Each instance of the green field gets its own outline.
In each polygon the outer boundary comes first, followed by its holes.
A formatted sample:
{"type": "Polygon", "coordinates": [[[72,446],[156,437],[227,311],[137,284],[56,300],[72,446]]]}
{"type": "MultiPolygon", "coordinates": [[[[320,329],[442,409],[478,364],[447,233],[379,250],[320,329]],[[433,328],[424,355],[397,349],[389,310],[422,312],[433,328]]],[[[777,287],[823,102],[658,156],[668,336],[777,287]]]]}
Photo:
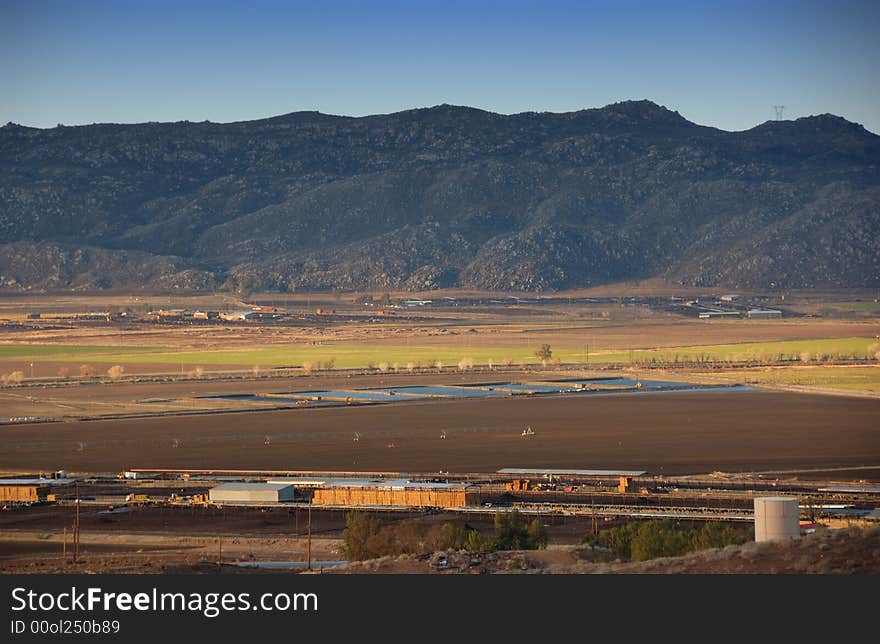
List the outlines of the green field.
{"type": "MultiPolygon", "coordinates": [[[[89,346],[75,345],[7,345],[0,347],[0,359],[31,360],[47,360],[76,363],[142,364],[149,363],[199,366],[226,365],[244,367],[286,367],[301,366],[304,362],[323,363],[332,360],[336,367],[360,367],[385,363],[405,368],[409,362],[426,367],[439,360],[448,366],[456,365],[464,358],[471,359],[475,364],[537,362],[533,352],[541,345],[509,347],[450,347],[372,344],[360,343],[340,343],[319,345],[272,345],[256,349],[242,350],[172,351],[166,348],[89,346]]],[[[616,363],[642,363],[673,364],[677,361],[711,360],[720,361],[770,361],[781,357],[799,359],[802,353],[808,353],[811,361],[828,355],[863,358],[869,355],[869,347],[879,344],[875,338],[855,337],[829,340],[804,340],[619,351],[590,351],[589,364],[616,363]]],[[[569,349],[553,350],[553,358],[572,363],[585,362],[585,352],[569,349]]]]}
{"type": "MultiPolygon", "coordinates": [[[[515,363],[524,361],[535,362],[532,351],[521,347],[508,349],[501,348],[466,350],[450,347],[400,346],[338,343],[315,346],[309,345],[274,345],[264,348],[248,350],[213,350],[209,351],[113,353],[87,356],[87,361],[120,364],[159,363],[207,366],[214,365],[278,367],[297,367],[306,362],[323,363],[332,360],[336,367],[359,367],[386,362],[390,365],[396,362],[402,369],[409,362],[426,366],[439,360],[445,365],[455,365],[463,358],[471,358],[476,364],[487,363],[491,360],[497,364],[509,357],[515,363]]],[[[62,356],[53,357],[56,361],[72,362],[82,361],[83,355],[62,356]]]]}
{"type": "MultiPolygon", "coordinates": [[[[704,359],[720,361],[755,361],[774,360],[780,357],[784,359],[800,359],[801,354],[808,353],[811,359],[824,355],[863,358],[873,355],[878,349],[870,353],[869,348],[880,343],[876,338],[862,337],[814,340],[795,340],[789,341],[682,347],[657,349],[590,353],[590,362],[610,362],[621,363],[654,361],[666,363],[704,359]]],[[[561,350],[558,356],[564,361],[583,361],[584,352],[561,350]]]]}
{"type": "Polygon", "coordinates": [[[730,374],[739,382],[766,384],[792,385],[830,388],[869,392],[880,394],[880,366],[868,366],[864,367],[791,367],[760,370],[740,370],[730,374]]]}
{"type": "Polygon", "coordinates": [[[847,302],[824,302],[819,305],[822,308],[830,308],[849,312],[853,312],[875,314],[880,313],[880,302],[872,301],[849,301],[847,302]]]}

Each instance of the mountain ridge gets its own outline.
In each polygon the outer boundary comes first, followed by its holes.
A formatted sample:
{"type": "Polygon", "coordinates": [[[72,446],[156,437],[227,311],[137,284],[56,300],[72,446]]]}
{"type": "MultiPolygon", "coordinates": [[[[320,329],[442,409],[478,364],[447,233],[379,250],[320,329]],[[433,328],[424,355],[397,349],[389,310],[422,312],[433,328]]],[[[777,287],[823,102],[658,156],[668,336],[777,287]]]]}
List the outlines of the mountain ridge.
{"type": "Polygon", "coordinates": [[[129,265],[163,287],[196,290],[221,286],[290,289],[426,289],[458,286],[510,290],[555,290],[658,275],[684,284],[774,288],[880,285],[880,138],[860,125],[830,114],[764,123],[737,133],[699,125],[664,107],[643,99],[565,113],[531,112],[507,115],[447,104],[382,115],[351,117],[301,111],[254,121],[101,124],[40,129],[8,124],[0,129],[0,288],[126,288],[129,265]]]}

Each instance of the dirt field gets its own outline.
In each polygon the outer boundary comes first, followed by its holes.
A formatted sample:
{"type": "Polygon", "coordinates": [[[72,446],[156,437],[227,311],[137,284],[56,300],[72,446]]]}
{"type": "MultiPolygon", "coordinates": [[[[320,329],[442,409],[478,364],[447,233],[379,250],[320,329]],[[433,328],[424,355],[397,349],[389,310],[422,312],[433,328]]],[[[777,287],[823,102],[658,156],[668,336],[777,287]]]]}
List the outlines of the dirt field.
{"type": "MultiPolygon", "coordinates": [[[[70,528],[73,518],[71,507],[35,506],[0,513],[0,573],[111,572],[155,573],[164,572],[219,572],[218,560],[222,548],[223,573],[247,571],[230,566],[233,562],[264,561],[305,561],[307,556],[307,511],[302,507],[295,513],[292,508],[134,508],[128,512],[108,514],[103,507],[86,507],[82,514],[80,555],[83,561],[77,565],[63,561],[63,526],[70,528]]],[[[314,561],[337,561],[343,558],[342,531],[345,525],[345,512],[312,510],[312,556],[314,561]]],[[[467,524],[483,532],[492,532],[494,518],[492,514],[463,516],[443,513],[414,512],[383,512],[380,516],[384,525],[414,519],[427,526],[450,522],[467,524]]],[[[589,517],[548,517],[547,534],[554,544],[578,544],[590,528],[589,517]]],[[[68,533],[68,556],[71,552],[70,532],[68,533]]]]}
{"type": "Polygon", "coordinates": [[[876,431],[880,400],[774,393],[715,393],[704,392],[582,397],[515,398],[403,403],[392,405],[191,416],[10,426],[0,429],[6,449],[0,451],[0,471],[55,470],[112,472],[131,467],[257,468],[274,469],[473,472],[515,467],[643,469],[656,474],[675,474],[853,467],[880,464],[880,433],[876,431]],[[532,425],[535,436],[520,436],[525,425],[532,425]]]}
{"type": "MultiPolygon", "coordinates": [[[[25,321],[28,310],[101,310],[112,306],[161,307],[205,308],[210,298],[157,298],[148,306],[129,297],[103,295],[92,298],[0,297],[0,316],[14,321],[0,329],[0,375],[20,371],[24,378],[69,378],[75,380],[83,366],[104,377],[109,367],[120,363],[127,374],[186,373],[199,367],[211,371],[300,365],[303,361],[336,361],[337,366],[364,366],[371,362],[405,363],[439,358],[451,365],[468,356],[479,361],[530,361],[541,344],[551,344],[556,356],[568,361],[598,360],[610,352],[735,344],[879,337],[880,319],[849,320],[796,317],[773,320],[702,320],[624,303],[568,304],[558,295],[552,304],[513,306],[473,306],[400,309],[386,318],[372,317],[374,310],[355,303],[352,295],[335,302],[331,297],[285,296],[254,300],[284,306],[299,313],[313,312],[316,306],[332,308],[348,318],[294,320],[283,325],[247,323],[202,324],[164,324],[145,322],[117,322],[25,321]],[[22,345],[38,345],[29,350],[22,345]]],[[[241,308],[248,305],[218,296],[217,308],[241,308]]]]}

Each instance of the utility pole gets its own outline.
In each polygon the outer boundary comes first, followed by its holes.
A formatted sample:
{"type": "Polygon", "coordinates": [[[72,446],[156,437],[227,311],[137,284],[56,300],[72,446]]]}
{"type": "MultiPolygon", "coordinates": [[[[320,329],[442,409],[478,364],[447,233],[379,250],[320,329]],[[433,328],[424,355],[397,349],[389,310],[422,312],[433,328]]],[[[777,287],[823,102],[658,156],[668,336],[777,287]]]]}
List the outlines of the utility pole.
{"type": "Polygon", "coordinates": [[[308,527],[307,550],[307,569],[311,571],[311,505],[309,505],[308,514],[308,527]]]}
{"type": "Polygon", "coordinates": [[[593,497],[591,494],[591,520],[592,528],[594,535],[598,535],[598,527],[596,517],[596,510],[593,497]]]}
{"type": "Polygon", "coordinates": [[[781,121],[785,107],[785,105],[774,105],[773,107],[775,111],[776,115],[776,119],[777,121],[781,121]]]}
{"type": "Polygon", "coordinates": [[[74,531],[74,564],[78,563],[78,558],[80,534],[80,498],[78,488],[78,482],[75,487],[76,501],[74,531]]]}

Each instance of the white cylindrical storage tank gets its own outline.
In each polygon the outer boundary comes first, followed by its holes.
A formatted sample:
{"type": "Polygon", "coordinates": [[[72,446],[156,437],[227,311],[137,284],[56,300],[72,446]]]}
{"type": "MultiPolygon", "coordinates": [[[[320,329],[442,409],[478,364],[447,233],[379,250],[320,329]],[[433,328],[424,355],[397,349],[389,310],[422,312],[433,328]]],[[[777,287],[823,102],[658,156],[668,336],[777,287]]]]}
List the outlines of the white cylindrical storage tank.
{"type": "Polygon", "coordinates": [[[794,497],[765,497],[754,499],[755,527],[755,542],[786,540],[800,538],[798,499],[794,497]]]}

